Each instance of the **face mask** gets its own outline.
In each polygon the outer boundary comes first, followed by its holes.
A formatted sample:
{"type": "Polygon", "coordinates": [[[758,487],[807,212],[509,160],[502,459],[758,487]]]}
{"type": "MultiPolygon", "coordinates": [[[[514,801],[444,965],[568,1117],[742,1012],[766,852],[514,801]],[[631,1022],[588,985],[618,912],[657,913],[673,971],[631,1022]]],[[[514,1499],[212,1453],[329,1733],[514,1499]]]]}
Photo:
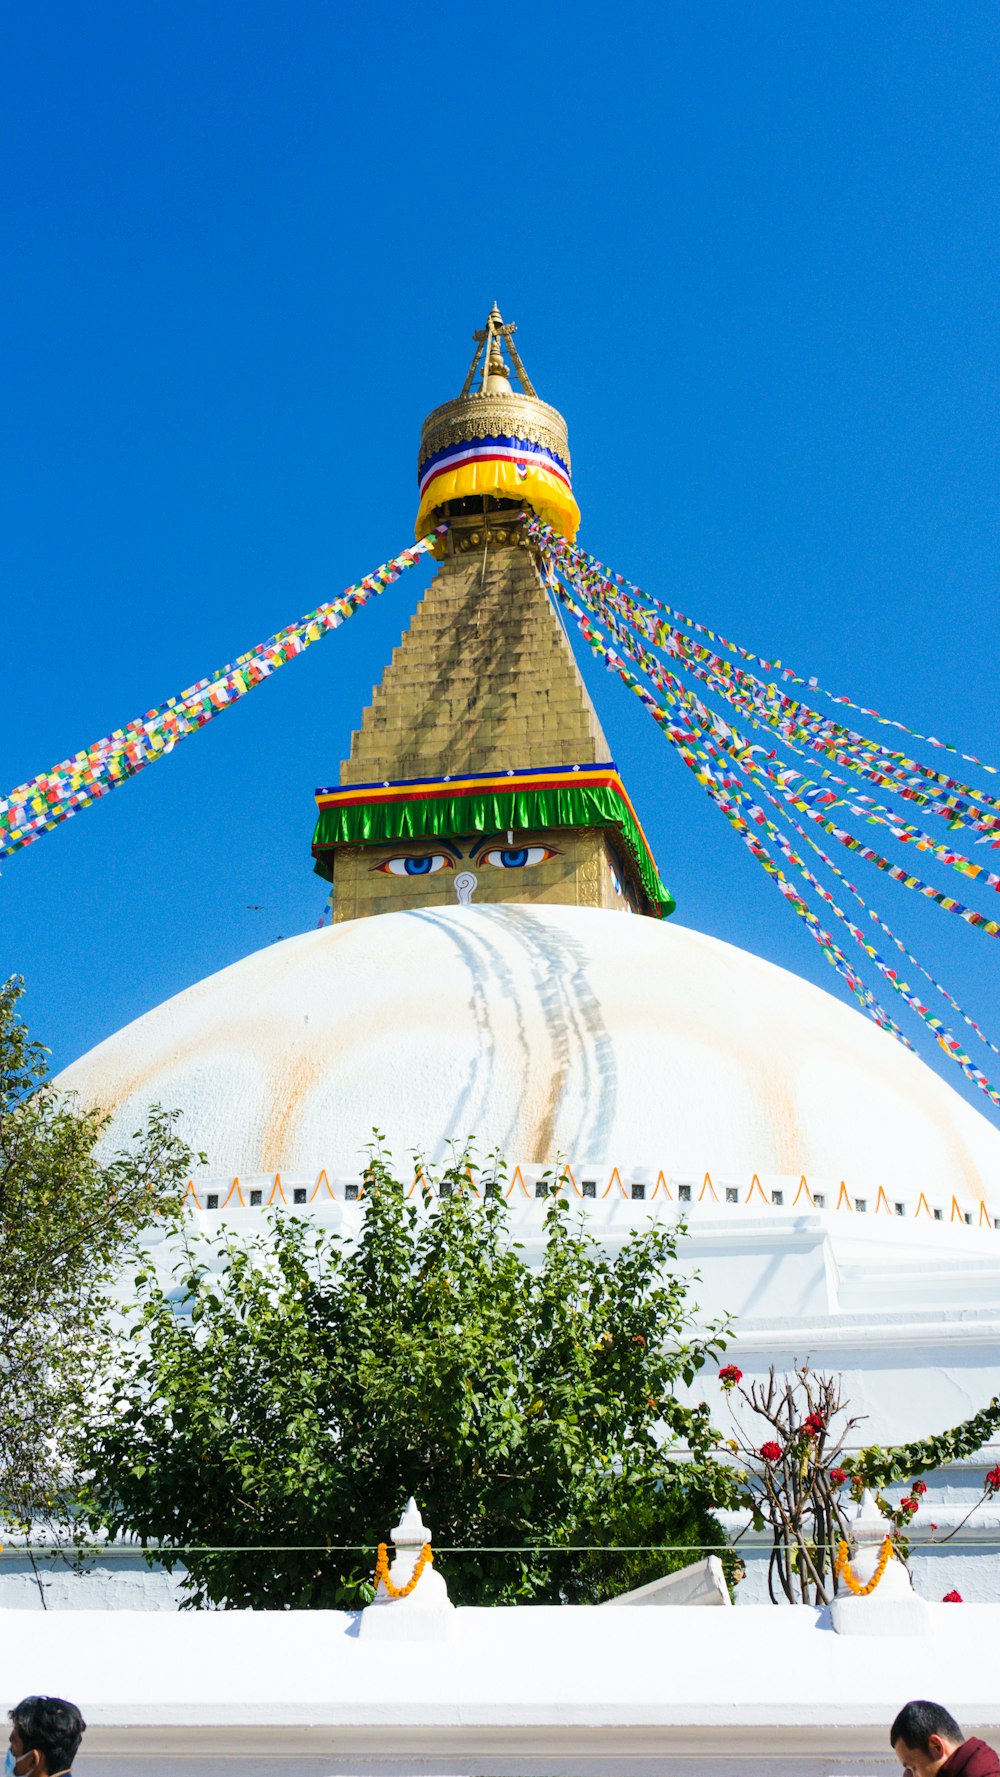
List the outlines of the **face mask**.
{"type": "Polygon", "coordinates": [[[20,1759],[16,1758],[12,1751],[8,1746],[5,1757],[4,1768],[4,1777],[17,1777],[17,1766],[28,1754],[21,1755],[20,1759]]]}

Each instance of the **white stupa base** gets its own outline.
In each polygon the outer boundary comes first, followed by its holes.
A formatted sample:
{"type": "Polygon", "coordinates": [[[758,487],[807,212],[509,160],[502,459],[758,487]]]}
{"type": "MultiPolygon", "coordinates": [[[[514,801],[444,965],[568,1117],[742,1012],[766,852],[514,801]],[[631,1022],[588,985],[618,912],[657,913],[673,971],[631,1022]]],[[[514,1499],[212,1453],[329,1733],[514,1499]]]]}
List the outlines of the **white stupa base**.
{"type": "Polygon", "coordinates": [[[908,1597],[865,1598],[839,1597],[830,1605],[830,1618],[833,1629],[841,1635],[881,1637],[892,1636],[921,1636],[929,1633],[931,1624],[930,1609],[926,1602],[911,1593],[908,1597]]]}
{"type": "Polygon", "coordinates": [[[409,1600],[399,1600],[386,1605],[376,1602],[360,1611],[357,1632],[358,1638],[366,1642],[412,1642],[416,1643],[443,1642],[452,1639],[456,1617],[455,1607],[449,1603],[442,1607],[409,1606],[409,1600]]]}
{"type": "Polygon", "coordinates": [[[842,1635],[878,1637],[894,1636],[913,1637],[928,1633],[931,1620],[927,1604],[915,1594],[911,1578],[905,1565],[892,1554],[880,1575],[882,1547],[890,1526],[872,1491],[867,1488],[851,1514],[853,1536],[857,1546],[852,1564],[854,1579],[861,1587],[875,1582],[875,1590],[867,1596],[839,1595],[830,1606],[830,1621],[835,1631],[842,1635]]]}

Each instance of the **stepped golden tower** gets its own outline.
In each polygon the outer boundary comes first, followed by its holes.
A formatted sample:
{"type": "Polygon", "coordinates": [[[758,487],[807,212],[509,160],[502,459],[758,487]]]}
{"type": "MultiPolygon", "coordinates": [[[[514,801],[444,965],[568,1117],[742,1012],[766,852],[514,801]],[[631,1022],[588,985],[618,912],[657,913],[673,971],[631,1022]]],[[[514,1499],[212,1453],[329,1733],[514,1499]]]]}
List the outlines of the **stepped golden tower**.
{"type": "Polygon", "coordinates": [[[521,514],[530,510],[565,536],[574,537],[580,516],[571,489],[567,427],[560,413],[536,396],[513,341],[514,329],[495,308],[477,333],[472,363],[460,396],[433,411],[424,422],[418,465],[420,492],[417,535],[447,525],[437,550],[440,565],[355,732],[338,787],[317,791],[318,818],[313,847],[318,870],[331,880],[334,922],[409,908],[473,902],[557,903],[661,916],[673,907],[623,785],[527,536],[521,514]]]}

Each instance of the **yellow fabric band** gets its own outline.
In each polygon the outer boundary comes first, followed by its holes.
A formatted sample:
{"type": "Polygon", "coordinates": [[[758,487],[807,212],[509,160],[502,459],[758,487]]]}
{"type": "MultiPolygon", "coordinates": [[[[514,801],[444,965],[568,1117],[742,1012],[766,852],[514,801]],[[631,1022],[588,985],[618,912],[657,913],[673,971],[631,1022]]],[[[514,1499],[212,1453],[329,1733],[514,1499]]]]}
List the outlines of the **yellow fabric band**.
{"type": "Polygon", "coordinates": [[[575,541],[580,521],[580,511],[572,495],[558,478],[544,467],[534,465],[529,458],[523,474],[511,460],[472,461],[441,473],[430,483],[421,502],[415,527],[417,538],[423,537],[431,526],[431,515],[442,503],[472,496],[490,495],[494,497],[523,501],[545,523],[570,542],[575,541]]]}

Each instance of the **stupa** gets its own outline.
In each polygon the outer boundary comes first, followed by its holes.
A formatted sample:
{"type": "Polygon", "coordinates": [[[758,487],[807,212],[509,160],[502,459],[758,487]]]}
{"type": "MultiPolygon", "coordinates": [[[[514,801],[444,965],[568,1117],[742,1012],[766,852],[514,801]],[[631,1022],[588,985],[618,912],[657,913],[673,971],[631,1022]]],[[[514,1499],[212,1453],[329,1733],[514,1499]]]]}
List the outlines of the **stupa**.
{"type": "MultiPolygon", "coordinates": [[[[921,1062],[832,996],[763,960],[679,923],[631,799],[585,688],[519,514],[531,510],[567,538],[577,530],[566,424],[529,383],[509,327],[494,308],[480,332],[464,389],[425,420],[420,445],[418,535],[445,519],[436,575],[374,694],[335,783],[319,790],[313,859],[331,886],[332,926],[267,947],[154,1009],[68,1068],[60,1083],[114,1112],[110,1138],[127,1137],[152,1103],[180,1108],[182,1131],[208,1164],[190,1183],[192,1213],[207,1224],[255,1219],[276,1204],[349,1229],[357,1215],[364,1153],[376,1124],[400,1162],[418,1153],[430,1168],[468,1140],[503,1155],[518,1239],[537,1244],[553,1167],[610,1247],[647,1216],[686,1216],[702,1308],[736,1317],[730,1356],[750,1375],[799,1360],[843,1372],[852,1410],[869,1414],[868,1441],[894,1442],[941,1430],[975,1412],[995,1391],[1000,1362],[1000,1134],[921,1062]]],[[[956,1552],[928,1553],[931,1597],[956,1584],[967,1598],[1000,1597],[999,1527],[977,1519],[956,1552]]],[[[941,1532],[960,1518],[997,1450],[950,1474],[932,1515],[941,1532]]],[[[744,1597],[760,1597],[751,1538],[744,1597]]]]}

